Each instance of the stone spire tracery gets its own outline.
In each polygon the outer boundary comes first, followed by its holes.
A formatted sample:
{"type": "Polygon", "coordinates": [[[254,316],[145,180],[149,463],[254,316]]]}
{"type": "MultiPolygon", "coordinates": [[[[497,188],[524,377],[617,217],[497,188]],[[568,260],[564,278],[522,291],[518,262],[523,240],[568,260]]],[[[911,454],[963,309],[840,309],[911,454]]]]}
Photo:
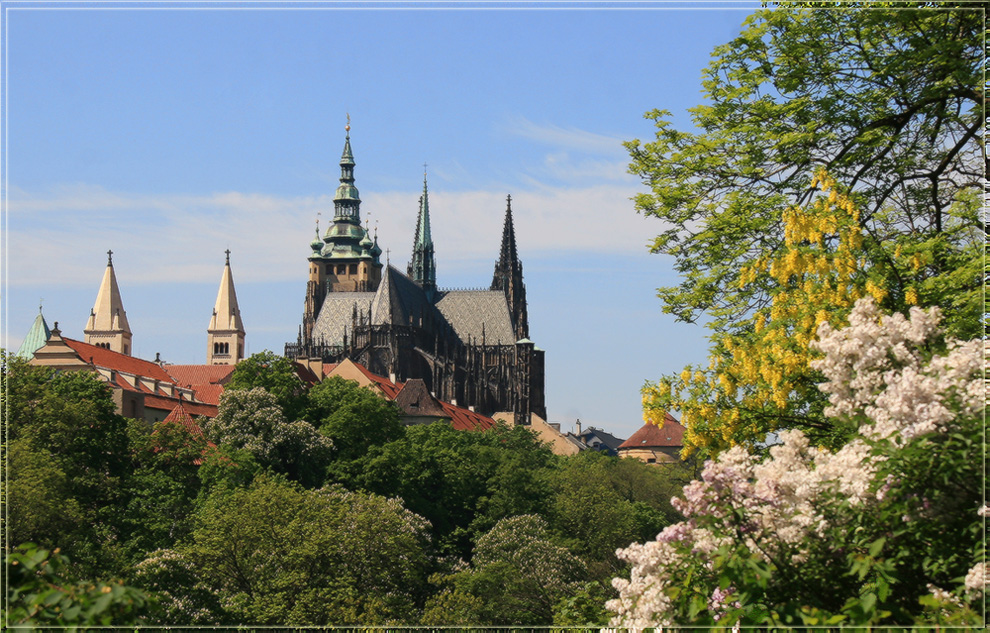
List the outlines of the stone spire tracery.
{"type": "Polygon", "coordinates": [[[526,297],[522,266],[518,256],[515,237],[510,194],[507,198],[507,204],[499,259],[496,263],[492,283],[491,290],[502,290],[505,294],[508,302],[517,340],[527,339],[529,335],[526,297]]]}

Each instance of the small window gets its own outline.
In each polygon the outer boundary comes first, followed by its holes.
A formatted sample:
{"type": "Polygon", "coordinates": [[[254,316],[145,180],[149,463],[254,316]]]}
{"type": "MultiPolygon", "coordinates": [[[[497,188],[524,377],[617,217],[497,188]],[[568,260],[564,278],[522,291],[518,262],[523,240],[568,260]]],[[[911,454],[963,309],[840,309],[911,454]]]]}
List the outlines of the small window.
{"type": "Polygon", "coordinates": [[[353,275],[357,274],[357,265],[356,263],[354,264],[350,264],[349,268],[349,272],[352,276],[353,275]]]}
{"type": "Polygon", "coordinates": [[[656,459],[654,458],[648,458],[645,463],[652,464],[656,463],[656,459]]]}
{"type": "Polygon", "coordinates": [[[337,274],[340,275],[346,274],[346,265],[342,264],[341,264],[337,266],[337,274]]]}

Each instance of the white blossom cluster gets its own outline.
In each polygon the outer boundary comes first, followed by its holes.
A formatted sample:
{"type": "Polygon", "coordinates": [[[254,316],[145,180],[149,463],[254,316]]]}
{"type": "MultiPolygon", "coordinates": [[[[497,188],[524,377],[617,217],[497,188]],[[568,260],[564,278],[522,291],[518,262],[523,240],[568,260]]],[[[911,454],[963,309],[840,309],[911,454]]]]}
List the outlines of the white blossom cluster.
{"type": "MultiPolygon", "coordinates": [[[[912,309],[909,320],[900,315],[882,316],[871,298],[859,300],[851,313],[849,327],[837,331],[823,323],[817,347],[826,357],[813,365],[828,378],[820,388],[830,396],[826,415],[859,421],[863,437],[854,439],[835,453],[811,447],[806,436],[796,429],[779,433],[780,442],[762,463],[742,447],[735,447],[705,465],[700,479],[683,487],[684,498],[671,501],[687,520],[665,528],[654,541],[618,550],[617,555],[632,564],[630,579],[613,579],[613,585],[621,595],[606,606],[617,614],[609,625],[637,629],[674,625],[670,592],[688,571],[711,570],[710,554],[723,545],[741,542],[752,552],[766,560],[787,557],[793,563],[801,563],[808,552],[809,543],[823,536],[843,505],[863,506],[881,499],[883,489],[875,480],[877,458],[865,439],[887,441],[898,447],[910,438],[927,433],[949,431],[957,415],[974,415],[985,406],[978,340],[968,343],[948,342],[948,354],[926,361],[920,348],[938,332],[939,311],[912,309]]],[[[986,567],[980,563],[967,576],[967,587],[986,587],[986,567]]],[[[732,596],[720,590],[708,600],[717,617],[732,596]]]]}
{"type": "Polygon", "coordinates": [[[862,412],[869,421],[860,430],[864,436],[902,444],[918,436],[933,432],[947,433],[957,416],[972,417],[985,406],[985,389],[982,379],[981,341],[977,340],[967,342],[949,341],[947,354],[926,362],[921,352],[923,344],[937,333],[940,315],[937,307],[926,310],[911,308],[909,320],[900,314],[882,315],[871,297],[858,300],[850,315],[850,327],[836,331],[826,322],[818,330],[819,341],[811,344],[813,348],[826,354],[825,358],[811,363],[812,367],[822,372],[828,380],[819,387],[829,395],[830,406],[824,412],[829,416],[849,419],[862,412]]]}
{"type": "Polygon", "coordinates": [[[287,420],[275,396],[262,388],[258,387],[250,390],[227,390],[222,394],[217,416],[206,424],[205,431],[208,438],[217,444],[224,444],[240,449],[246,449],[264,463],[277,463],[288,454],[302,459],[317,459],[333,450],[332,440],[324,436],[310,423],[302,420],[291,422],[287,420]]]}

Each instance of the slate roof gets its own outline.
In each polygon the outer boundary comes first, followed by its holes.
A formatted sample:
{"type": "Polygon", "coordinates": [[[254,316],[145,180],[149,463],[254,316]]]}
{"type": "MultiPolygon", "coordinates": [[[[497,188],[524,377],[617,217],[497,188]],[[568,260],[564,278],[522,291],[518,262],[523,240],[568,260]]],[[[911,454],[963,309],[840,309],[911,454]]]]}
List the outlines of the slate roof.
{"type": "Polygon", "coordinates": [[[312,336],[314,342],[332,345],[342,344],[345,332],[349,331],[356,305],[358,315],[367,315],[370,307],[372,325],[412,325],[422,327],[425,321],[428,330],[433,324],[447,322],[462,342],[511,345],[517,342],[505,293],[499,290],[450,290],[438,292],[435,297],[435,304],[431,302],[423,288],[403,273],[389,265],[376,292],[328,292],[316,322],[312,336]]]}
{"type": "Polygon", "coordinates": [[[358,315],[367,315],[376,296],[375,292],[332,292],[327,294],[313,330],[312,337],[315,342],[330,345],[338,345],[343,343],[345,331],[349,329],[352,322],[353,313],[356,306],[358,315]]]}
{"type": "Polygon", "coordinates": [[[424,290],[410,278],[393,267],[388,265],[372,304],[372,324],[377,325],[389,324],[400,325],[420,325],[421,320],[427,319],[431,320],[436,309],[429,301],[424,290]]]}
{"type": "Polygon", "coordinates": [[[660,447],[683,447],[683,436],[685,429],[681,424],[668,413],[665,417],[664,423],[662,427],[649,423],[645,424],[628,439],[619,446],[620,449],[647,448],[660,447]]]}
{"type": "Polygon", "coordinates": [[[480,343],[483,337],[488,344],[512,345],[516,342],[506,298],[502,291],[475,290],[451,290],[441,292],[437,308],[465,344],[469,338],[474,342],[480,343]]]}
{"type": "Polygon", "coordinates": [[[579,436],[587,444],[593,434],[597,438],[613,453],[626,441],[613,435],[595,427],[589,427],[579,436]]]}

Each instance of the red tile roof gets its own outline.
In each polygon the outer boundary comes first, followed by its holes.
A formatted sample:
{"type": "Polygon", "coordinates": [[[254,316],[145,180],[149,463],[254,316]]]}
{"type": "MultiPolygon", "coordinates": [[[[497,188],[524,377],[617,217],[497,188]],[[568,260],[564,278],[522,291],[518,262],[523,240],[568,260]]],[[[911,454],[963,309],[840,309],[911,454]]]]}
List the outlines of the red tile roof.
{"type": "Polygon", "coordinates": [[[146,408],[168,411],[172,412],[177,404],[181,404],[188,413],[192,415],[200,415],[208,417],[216,417],[217,413],[217,408],[215,405],[190,402],[182,399],[150,395],[145,396],[144,404],[146,408]]]}
{"type": "Polygon", "coordinates": [[[389,400],[394,400],[404,385],[404,383],[398,382],[393,382],[386,378],[373,373],[360,363],[354,362],[353,364],[370,380],[380,387],[389,400]]]}
{"type": "Polygon", "coordinates": [[[686,428],[668,413],[665,417],[663,427],[651,423],[647,423],[637,431],[627,440],[620,445],[619,449],[666,447],[683,447],[683,435],[686,428]]]}
{"type": "Polygon", "coordinates": [[[440,401],[441,406],[451,420],[451,425],[457,430],[473,430],[482,431],[495,427],[496,423],[493,419],[478,413],[446,402],[440,401]]]}
{"type": "Polygon", "coordinates": [[[197,399],[208,404],[217,405],[219,404],[220,397],[224,390],[224,386],[219,384],[208,384],[204,385],[191,385],[197,399]]]}
{"type": "Polygon", "coordinates": [[[98,367],[106,368],[156,379],[168,382],[175,382],[158,364],[140,359],[79,341],[63,337],[62,340],[85,362],[90,363],[98,367]]]}
{"type": "Polygon", "coordinates": [[[162,423],[179,423],[195,435],[200,437],[204,436],[202,430],[185,408],[180,401],[164,419],[162,423]]]}
{"type": "MultiPolygon", "coordinates": [[[[203,431],[188,412],[182,402],[179,402],[169,414],[161,423],[166,424],[173,423],[182,425],[193,435],[200,438],[205,438],[203,431]]],[[[202,453],[203,457],[217,448],[213,442],[207,441],[202,453]]],[[[197,465],[201,465],[203,461],[202,457],[193,460],[193,464],[197,465]]],[[[152,434],[153,436],[158,432],[157,428],[152,434]]],[[[156,447],[154,452],[158,452],[160,448],[156,447]]]]}
{"type": "Polygon", "coordinates": [[[165,364],[164,369],[180,386],[188,386],[214,384],[226,384],[236,366],[232,365],[175,365],[165,364]]]}

